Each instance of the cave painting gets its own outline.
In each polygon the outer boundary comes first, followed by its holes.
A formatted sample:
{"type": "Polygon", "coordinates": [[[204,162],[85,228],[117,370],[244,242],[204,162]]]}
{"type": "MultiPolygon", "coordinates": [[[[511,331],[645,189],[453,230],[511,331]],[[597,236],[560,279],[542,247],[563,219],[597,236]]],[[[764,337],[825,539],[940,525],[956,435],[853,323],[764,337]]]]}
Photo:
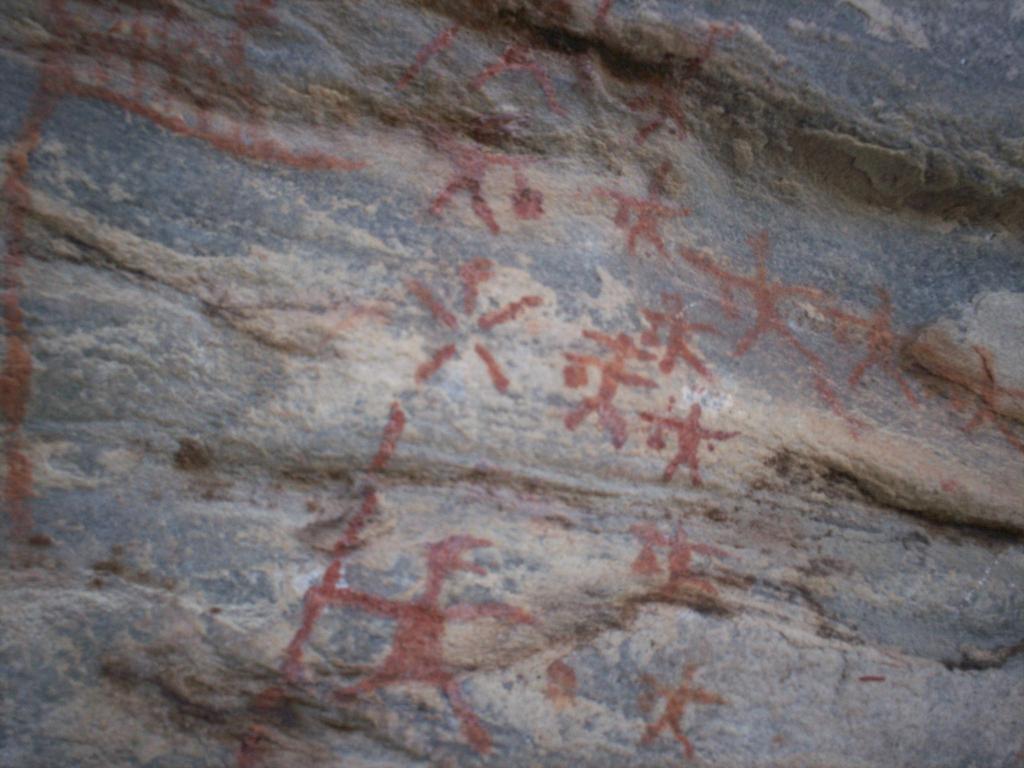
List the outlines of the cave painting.
{"type": "Polygon", "coordinates": [[[718,284],[725,316],[735,319],[742,315],[734,293],[739,290],[747,295],[754,315],[753,323],[739,340],[734,348],[734,357],[744,357],[760,339],[774,336],[799,353],[809,365],[816,391],[835,413],[853,422],[845,411],[834,388],[826,375],[826,366],[821,357],[802,342],[790,327],[780,306],[783,301],[793,302],[801,300],[824,307],[828,305],[828,297],[822,290],[807,286],[786,284],[774,279],[768,271],[770,241],[767,231],[761,231],[747,238],[756,260],[755,270],[752,275],[733,272],[719,265],[695,249],[683,246],[679,252],[684,261],[715,280],[718,284]]]}
{"type": "Polygon", "coordinates": [[[615,225],[626,233],[627,252],[630,256],[637,257],[637,245],[641,240],[649,244],[664,259],[669,259],[669,253],[661,233],[661,225],[663,221],[690,215],[690,209],[668,205],[662,198],[664,191],[664,179],[670,168],[666,162],[653,174],[649,183],[647,196],[642,198],[626,194],[620,191],[601,186],[595,188],[595,195],[613,200],[617,205],[613,220],[615,225]]]}
{"type": "Polygon", "coordinates": [[[349,520],[342,534],[333,545],[331,558],[319,582],[308,589],[304,596],[301,623],[285,651],[282,671],[289,682],[299,682],[303,676],[303,657],[305,647],[326,604],[322,596],[333,589],[342,571],[344,558],[359,546],[362,531],[377,516],[379,500],[375,482],[377,475],[385,470],[391,461],[406,424],[406,416],[399,403],[395,402],[391,407],[377,450],[369,466],[370,476],[362,491],[358,512],[349,520]]]}
{"type": "MultiPolygon", "coordinates": [[[[479,258],[464,263],[460,268],[459,275],[462,291],[462,312],[471,322],[477,309],[479,285],[493,277],[493,264],[490,260],[479,258]]],[[[525,295],[494,311],[483,313],[476,317],[475,325],[481,332],[488,332],[497,326],[512,322],[528,311],[542,305],[542,298],[534,295],[525,295]]],[[[459,330],[459,320],[435,295],[424,283],[411,279],[407,284],[408,291],[431,313],[436,323],[454,334],[459,330]]],[[[415,378],[417,383],[422,383],[430,379],[449,361],[456,356],[458,349],[456,342],[451,342],[434,351],[429,359],[416,368],[415,378]]],[[[484,365],[495,389],[502,394],[507,392],[510,382],[488,347],[482,341],[473,344],[474,351],[484,365]]]]}
{"type": "Polygon", "coordinates": [[[740,433],[706,429],[701,423],[702,409],[700,403],[693,403],[685,417],[681,418],[673,414],[674,399],[670,398],[666,414],[640,412],[640,418],[652,426],[647,441],[648,446],[659,451],[663,450],[667,444],[665,434],[670,433],[674,436],[676,444],[676,452],[665,467],[662,478],[666,482],[671,481],[677,469],[681,466],[686,466],[690,471],[690,481],[693,486],[698,487],[702,485],[700,470],[699,451],[701,443],[706,443],[708,451],[714,451],[714,443],[731,439],[737,437],[740,433]]]}
{"type": "Polygon", "coordinates": [[[581,403],[564,417],[564,425],[572,432],[592,413],[596,414],[599,426],[609,435],[614,447],[619,450],[627,441],[628,431],[626,418],[613,402],[620,386],[653,388],[658,385],[649,378],[628,370],[627,366],[633,361],[645,362],[656,359],[652,353],[642,349],[627,335],[623,333],[613,336],[591,330],[583,330],[582,336],[602,347],[602,356],[564,353],[567,363],[563,370],[563,381],[568,388],[577,389],[587,386],[589,382],[588,369],[593,368],[600,372],[597,394],[584,397],[581,403]]]}
{"type": "Polygon", "coordinates": [[[632,526],[630,532],[641,541],[641,549],[631,566],[633,573],[646,578],[665,576],[665,580],[657,586],[657,594],[670,601],[684,592],[695,591],[714,596],[718,594],[717,589],[710,582],[690,573],[694,553],[707,557],[723,558],[730,556],[725,551],[709,545],[691,543],[682,527],[677,525],[670,536],[663,534],[656,525],[649,523],[639,523],[632,526]],[[666,550],[665,566],[658,560],[658,550],[666,550]]]}
{"type": "Polygon", "coordinates": [[[2,194],[6,209],[3,228],[6,247],[3,262],[7,290],[4,297],[3,324],[7,345],[0,377],[0,403],[6,422],[4,497],[13,540],[31,539],[32,520],[29,504],[32,488],[32,466],[22,437],[22,425],[31,391],[32,359],[18,289],[26,256],[25,219],[32,206],[28,177],[31,157],[42,141],[42,131],[61,101],[71,96],[103,102],[140,117],[177,136],[201,142],[222,153],[250,161],[309,171],[354,171],[366,165],[326,150],[296,151],[271,134],[256,94],[256,76],[245,56],[248,36],[256,30],[274,27],[273,0],[238,0],[229,27],[219,35],[190,20],[171,3],[151,12],[120,5],[108,7],[98,2],[71,3],[66,0],[50,0],[41,8],[48,36],[38,45],[41,53],[38,82],[22,124],[5,158],[2,194]],[[218,112],[182,84],[186,75],[215,91],[231,95],[242,114],[218,112]]]}
{"type": "Polygon", "coordinates": [[[511,195],[513,211],[518,219],[527,220],[540,218],[543,214],[543,196],[541,192],[531,187],[523,169],[529,160],[485,151],[464,143],[458,142],[446,135],[435,132],[432,137],[432,142],[448,155],[454,170],[446,185],[433,199],[429,210],[434,216],[441,217],[444,211],[453,201],[457,193],[465,192],[469,197],[472,211],[487,227],[492,234],[497,235],[502,231],[484,191],[484,181],[491,169],[504,167],[513,170],[514,190],[511,195]]]}
{"type": "Polygon", "coordinates": [[[560,709],[571,706],[575,703],[577,684],[577,678],[574,668],[563,659],[557,659],[548,665],[546,671],[547,685],[545,689],[545,697],[554,704],[556,708],[560,709]]]}
{"type": "Polygon", "coordinates": [[[992,424],[1002,435],[1009,444],[1024,454],[1024,442],[1010,428],[998,411],[998,402],[1000,398],[1008,396],[1024,399],[1024,390],[1001,387],[996,381],[991,351],[977,345],[973,348],[979,359],[984,376],[978,396],[980,400],[971,419],[963,428],[965,432],[971,432],[985,424],[992,424]]]}
{"type": "Polygon", "coordinates": [[[682,298],[679,294],[662,293],[662,309],[645,308],[640,311],[649,327],[641,334],[641,344],[647,347],[664,348],[664,353],[657,366],[663,374],[670,374],[674,369],[677,361],[681,361],[702,377],[709,380],[713,377],[706,364],[692,347],[692,337],[694,333],[719,334],[718,330],[710,324],[691,322],[686,315],[686,309],[682,298]]]}
{"type": "Polygon", "coordinates": [[[108,10],[98,3],[71,3],[53,0],[48,5],[53,38],[46,46],[42,87],[59,97],[70,95],[102,101],[141,117],[177,135],[203,142],[219,151],[245,159],[304,170],[352,171],[366,165],[324,150],[303,151],[292,149],[272,134],[256,93],[257,78],[246,58],[247,37],[256,30],[272,28],[276,23],[271,0],[237,2],[232,27],[218,34],[189,19],[172,4],[165,4],[158,13],[149,14],[124,8],[108,10]],[[201,97],[191,98],[181,79],[185,76],[206,85],[209,91],[228,94],[244,109],[241,115],[216,110],[201,97]],[[83,50],[94,58],[82,57],[83,50]]]}
{"type": "Polygon", "coordinates": [[[397,89],[402,90],[408,87],[411,82],[419,75],[430,59],[447,49],[452,45],[460,29],[460,24],[454,24],[442,30],[425,46],[418,51],[413,62],[405,71],[402,77],[397,84],[397,89]]]}
{"type": "Polygon", "coordinates": [[[682,747],[686,759],[694,759],[695,749],[683,730],[683,723],[688,705],[692,704],[707,705],[725,705],[729,702],[719,694],[705,689],[694,683],[694,678],[698,668],[696,664],[687,664],[684,668],[680,684],[674,688],[665,687],[654,677],[645,675],[644,682],[647,690],[641,698],[640,706],[643,711],[648,712],[655,708],[657,700],[664,699],[665,703],[662,713],[654,722],[648,724],[641,739],[641,745],[651,745],[661,733],[667,730],[682,747]]]}
{"type": "Polygon", "coordinates": [[[526,610],[501,603],[463,603],[441,606],[441,593],[445,580],[455,571],[467,571],[478,574],[487,573],[482,567],[463,559],[463,554],[474,549],[492,546],[489,540],[463,535],[453,535],[427,546],[427,575],[423,591],[419,597],[408,601],[397,601],[334,586],[321,592],[320,599],[327,605],[349,605],[366,612],[394,619],[395,627],[391,651],[378,667],[357,683],[337,690],[335,695],[341,699],[363,695],[383,687],[418,683],[436,687],[443,693],[460,722],[465,739],[479,752],[486,753],[492,748],[490,735],[463,696],[454,668],[443,658],[443,640],[447,622],[491,618],[513,624],[531,624],[535,620],[526,610]]]}
{"type": "MultiPolygon", "coordinates": [[[[689,83],[699,76],[704,66],[713,54],[718,40],[733,37],[737,28],[711,24],[704,40],[696,55],[686,58],[681,69],[673,72],[666,78],[649,84],[644,94],[629,100],[626,105],[635,112],[647,116],[647,120],[636,130],[635,143],[644,144],[651,135],[664,128],[680,139],[686,138],[688,130],[686,116],[680,100],[680,95],[689,83]]],[[[603,6],[599,11],[606,16],[608,10],[603,6]]]]}
{"type": "Polygon", "coordinates": [[[897,383],[908,402],[915,407],[919,404],[918,399],[900,370],[898,362],[899,347],[903,340],[893,327],[892,315],[893,309],[891,297],[886,289],[877,286],[878,305],[868,318],[830,307],[826,309],[827,315],[837,322],[836,333],[839,340],[848,340],[852,333],[860,333],[868,353],[856,364],[847,382],[852,389],[858,387],[868,370],[877,367],[888,373],[897,383]]]}
{"type": "Polygon", "coordinates": [[[560,116],[568,114],[558,101],[554,87],[549,76],[544,68],[537,62],[530,49],[520,45],[512,45],[507,48],[498,61],[489,66],[473,79],[470,84],[470,88],[476,90],[482,89],[488,81],[508,72],[523,71],[531,75],[536,84],[544,93],[549,109],[560,116]]]}

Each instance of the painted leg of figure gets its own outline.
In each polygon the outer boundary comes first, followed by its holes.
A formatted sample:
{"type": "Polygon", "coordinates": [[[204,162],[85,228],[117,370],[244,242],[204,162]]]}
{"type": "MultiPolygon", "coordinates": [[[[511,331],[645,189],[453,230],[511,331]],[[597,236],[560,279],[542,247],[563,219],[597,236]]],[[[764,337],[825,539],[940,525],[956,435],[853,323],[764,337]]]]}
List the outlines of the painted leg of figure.
{"type": "Polygon", "coordinates": [[[483,754],[491,750],[492,742],[491,737],[462,695],[459,685],[455,680],[450,680],[442,687],[453,711],[460,720],[464,735],[474,749],[483,754]]]}
{"type": "Polygon", "coordinates": [[[489,205],[478,187],[472,194],[472,209],[481,220],[485,223],[492,234],[496,235],[500,233],[500,228],[489,205]]]}

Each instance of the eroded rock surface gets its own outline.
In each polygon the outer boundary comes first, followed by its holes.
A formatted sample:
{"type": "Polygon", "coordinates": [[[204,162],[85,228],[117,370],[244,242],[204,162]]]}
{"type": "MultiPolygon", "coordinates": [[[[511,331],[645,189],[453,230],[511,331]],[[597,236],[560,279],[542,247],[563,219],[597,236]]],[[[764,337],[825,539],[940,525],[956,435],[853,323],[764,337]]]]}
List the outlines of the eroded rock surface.
{"type": "Polygon", "coordinates": [[[1024,72],[1024,7],[1018,2],[927,3],[848,0],[828,4],[606,0],[115,2],[53,0],[0,4],[0,139],[3,143],[3,559],[0,565],[0,764],[16,766],[404,766],[408,765],[1013,766],[1024,764],[1024,323],[1024,72]]]}
{"type": "Polygon", "coordinates": [[[921,330],[908,349],[920,365],[936,375],[973,391],[997,414],[1024,421],[1024,337],[1024,294],[1001,291],[979,295],[959,318],[943,318],[921,330]]]}

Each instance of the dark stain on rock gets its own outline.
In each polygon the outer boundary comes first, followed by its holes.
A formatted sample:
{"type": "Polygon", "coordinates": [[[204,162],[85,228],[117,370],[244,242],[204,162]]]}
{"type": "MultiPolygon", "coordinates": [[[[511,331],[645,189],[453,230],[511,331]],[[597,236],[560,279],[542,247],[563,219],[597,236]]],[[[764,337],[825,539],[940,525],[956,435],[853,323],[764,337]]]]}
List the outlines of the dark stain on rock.
{"type": "Polygon", "coordinates": [[[704,512],[704,516],[711,521],[721,523],[727,522],[729,518],[726,512],[717,507],[712,507],[704,512]]]}
{"type": "Polygon", "coordinates": [[[989,649],[972,646],[962,646],[960,650],[961,654],[958,659],[949,659],[941,661],[944,667],[951,671],[979,671],[1000,668],[1012,658],[1024,652],[1024,639],[1014,644],[989,649]]]}
{"type": "Polygon", "coordinates": [[[273,686],[262,690],[249,705],[249,710],[265,722],[272,722],[283,727],[291,727],[299,724],[299,715],[295,707],[295,700],[281,687],[273,686]]]}
{"type": "Polygon", "coordinates": [[[173,457],[175,467],[184,471],[197,471],[209,468],[212,463],[212,457],[209,450],[199,442],[190,438],[181,438],[179,442],[179,446],[173,457]]]}
{"type": "MultiPolygon", "coordinates": [[[[177,581],[170,577],[160,577],[145,569],[136,569],[115,558],[98,561],[92,564],[91,569],[96,574],[115,577],[147,587],[158,588],[170,591],[177,587],[177,581]]],[[[102,586],[104,582],[97,576],[90,584],[97,587],[102,586]],[[98,580],[99,584],[92,584],[98,580]]]]}
{"type": "Polygon", "coordinates": [[[851,563],[830,557],[816,557],[811,559],[804,565],[800,565],[796,566],[796,570],[805,575],[812,577],[827,577],[837,573],[844,574],[849,574],[854,572],[854,568],[851,563]]]}
{"type": "Polygon", "coordinates": [[[817,475],[808,463],[801,461],[793,452],[782,450],[775,453],[764,462],[765,466],[774,470],[778,477],[792,485],[803,485],[812,483],[817,475]]]}
{"type": "Polygon", "coordinates": [[[163,699],[172,705],[174,713],[190,720],[198,720],[212,724],[222,724],[227,720],[223,713],[206,704],[193,700],[170,681],[155,675],[147,675],[145,670],[139,669],[130,661],[107,658],[101,662],[100,670],[101,675],[123,688],[130,690],[146,686],[154,686],[163,699]]]}
{"type": "Polygon", "coordinates": [[[94,572],[98,573],[121,576],[125,573],[125,568],[124,564],[116,560],[111,559],[94,562],[91,567],[94,572]]]}

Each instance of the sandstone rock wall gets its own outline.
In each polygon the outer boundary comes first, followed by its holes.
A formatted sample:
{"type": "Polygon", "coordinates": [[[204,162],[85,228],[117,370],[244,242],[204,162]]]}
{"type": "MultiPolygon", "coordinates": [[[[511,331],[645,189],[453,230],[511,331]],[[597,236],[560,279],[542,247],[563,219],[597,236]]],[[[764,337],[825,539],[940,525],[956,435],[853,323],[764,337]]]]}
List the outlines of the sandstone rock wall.
{"type": "Polygon", "coordinates": [[[200,1],[0,3],[3,289],[3,546],[0,564],[0,764],[15,766],[404,766],[409,765],[1024,766],[1024,114],[1024,4],[849,0],[830,3],[646,0],[200,1]]]}

